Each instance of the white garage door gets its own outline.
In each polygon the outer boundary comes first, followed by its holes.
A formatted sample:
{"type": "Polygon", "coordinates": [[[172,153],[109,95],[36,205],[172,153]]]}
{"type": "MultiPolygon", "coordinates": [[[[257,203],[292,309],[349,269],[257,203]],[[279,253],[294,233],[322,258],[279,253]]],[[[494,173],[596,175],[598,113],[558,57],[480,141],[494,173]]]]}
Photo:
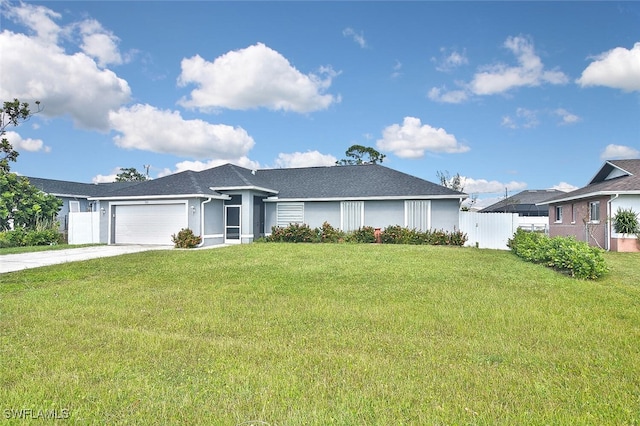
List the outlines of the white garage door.
{"type": "Polygon", "coordinates": [[[185,204],[151,204],[147,205],[116,205],[115,210],[115,244],[145,244],[172,245],[171,235],[176,234],[183,228],[187,228],[187,217],[185,204]]]}

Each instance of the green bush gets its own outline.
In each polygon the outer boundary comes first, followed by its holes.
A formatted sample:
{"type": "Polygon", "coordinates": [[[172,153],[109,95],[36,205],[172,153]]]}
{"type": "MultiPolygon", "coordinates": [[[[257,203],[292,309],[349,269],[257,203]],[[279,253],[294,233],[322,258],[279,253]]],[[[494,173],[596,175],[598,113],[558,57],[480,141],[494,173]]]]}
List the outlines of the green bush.
{"type": "Polygon", "coordinates": [[[58,231],[58,222],[48,222],[40,225],[35,228],[30,230],[23,227],[18,227],[12,230],[0,233],[0,248],[15,247],[49,245],[60,244],[64,242],[64,236],[58,231]]]}
{"type": "Polygon", "coordinates": [[[266,241],[271,242],[290,242],[294,243],[311,242],[317,241],[317,231],[312,229],[306,224],[291,223],[286,227],[278,227],[276,226],[272,227],[272,232],[270,236],[266,237],[266,241]]]}
{"type": "Polygon", "coordinates": [[[413,230],[396,225],[391,225],[384,229],[381,234],[381,242],[384,244],[412,244],[416,238],[415,233],[413,230]]]}
{"type": "MultiPolygon", "coordinates": [[[[260,241],[271,242],[289,242],[298,243],[303,242],[338,243],[342,242],[365,243],[376,243],[375,228],[368,226],[362,227],[355,231],[345,232],[334,227],[325,221],[322,226],[312,230],[307,224],[291,224],[286,227],[272,227],[272,232],[270,236],[265,237],[260,241]]],[[[441,230],[435,231],[420,231],[395,225],[388,227],[381,232],[381,243],[386,244],[440,245],[448,245],[463,246],[469,237],[461,231],[449,232],[441,230]]]]}
{"type": "Polygon", "coordinates": [[[321,227],[316,229],[316,234],[318,237],[319,242],[326,243],[336,243],[345,241],[346,233],[339,229],[335,228],[325,221],[321,227]]]}
{"type": "Polygon", "coordinates": [[[25,236],[23,245],[27,246],[31,246],[50,245],[60,244],[63,236],[57,229],[44,229],[42,230],[36,230],[28,231],[25,236]]]}
{"type": "Polygon", "coordinates": [[[171,236],[173,242],[176,248],[193,248],[197,246],[202,242],[202,238],[194,234],[192,230],[188,228],[182,228],[178,233],[171,236]]]}
{"type": "Polygon", "coordinates": [[[358,229],[347,234],[347,241],[355,243],[375,243],[376,241],[375,233],[375,229],[369,226],[365,226],[358,229]]]}
{"type": "Polygon", "coordinates": [[[426,245],[446,245],[463,246],[468,239],[467,235],[460,231],[448,232],[443,230],[425,231],[420,231],[396,225],[392,225],[384,229],[381,236],[381,240],[383,244],[403,244],[426,245]]]}
{"type": "Polygon", "coordinates": [[[605,263],[601,249],[589,246],[586,242],[577,241],[574,237],[556,237],[550,238],[543,234],[527,232],[519,229],[508,242],[508,247],[517,255],[527,261],[544,265],[568,274],[573,277],[585,279],[597,279],[609,270],[605,263]]]}

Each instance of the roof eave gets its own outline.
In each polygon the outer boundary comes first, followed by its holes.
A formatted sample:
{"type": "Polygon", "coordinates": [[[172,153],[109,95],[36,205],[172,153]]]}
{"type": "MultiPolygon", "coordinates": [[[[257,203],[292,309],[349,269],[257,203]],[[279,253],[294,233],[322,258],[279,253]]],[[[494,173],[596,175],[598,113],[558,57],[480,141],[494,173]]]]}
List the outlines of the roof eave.
{"type": "Polygon", "coordinates": [[[587,198],[591,198],[604,196],[623,195],[640,195],[640,190],[630,190],[632,191],[624,190],[617,191],[613,190],[607,190],[605,191],[598,191],[579,195],[562,198],[558,199],[549,200],[542,202],[537,203],[534,205],[545,205],[556,204],[565,202],[569,201],[573,201],[587,198]]]}
{"type": "Polygon", "coordinates": [[[207,198],[224,200],[228,200],[231,198],[227,195],[221,194],[217,195],[209,194],[174,194],[170,195],[155,195],[123,196],[95,197],[91,197],[87,199],[91,200],[102,201],[125,200],[154,200],[165,199],[188,198],[207,198]]]}
{"type": "Polygon", "coordinates": [[[263,187],[255,186],[230,186],[228,187],[209,187],[211,190],[219,192],[220,191],[227,191],[248,190],[252,190],[270,193],[277,194],[280,192],[273,189],[263,187]]]}
{"type": "Polygon", "coordinates": [[[309,202],[320,201],[324,202],[331,201],[383,201],[412,200],[452,199],[461,200],[468,198],[468,194],[462,194],[458,195],[427,195],[393,196],[379,196],[357,197],[307,197],[309,198],[299,197],[286,198],[270,197],[265,199],[264,202],[309,202]]]}

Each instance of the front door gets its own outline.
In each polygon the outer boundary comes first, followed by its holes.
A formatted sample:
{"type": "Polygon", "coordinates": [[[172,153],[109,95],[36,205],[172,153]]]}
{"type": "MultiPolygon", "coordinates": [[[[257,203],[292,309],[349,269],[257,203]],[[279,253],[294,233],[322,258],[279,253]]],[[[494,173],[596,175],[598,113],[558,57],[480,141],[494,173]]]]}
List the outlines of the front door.
{"type": "Polygon", "coordinates": [[[241,227],[241,206],[231,205],[227,205],[225,208],[225,243],[240,243],[241,227]]]}

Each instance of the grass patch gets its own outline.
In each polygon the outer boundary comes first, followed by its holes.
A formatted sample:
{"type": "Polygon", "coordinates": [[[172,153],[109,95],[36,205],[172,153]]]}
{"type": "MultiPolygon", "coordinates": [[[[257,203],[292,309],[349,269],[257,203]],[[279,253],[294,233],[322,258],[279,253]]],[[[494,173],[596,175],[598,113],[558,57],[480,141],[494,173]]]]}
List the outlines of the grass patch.
{"type": "Polygon", "coordinates": [[[84,424],[129,422],[139,424],[236,424],[258,420],[274,425],[377,424],[637,424],[640,419],[640,258],[637,254],[605,253],[612,272],[594,283],[568,278],[541,266],[528,263],[505,251],[423,246],[367,245],[254,244],[214,250],[182,251],[153,251],[29,270],[0,275],[0,410],[68,410],[71,421],[84,424]]]}
{"type": "Polygon", "coordinates": [[[0,248],[0,256],[8,254],[18,254],[23,253],[36,252],[68,249],[86,247],[103,245],[105,244],[90,244],[80,245],[58,244],[52,245],[28,246],[6,247],[0,248]]]}

